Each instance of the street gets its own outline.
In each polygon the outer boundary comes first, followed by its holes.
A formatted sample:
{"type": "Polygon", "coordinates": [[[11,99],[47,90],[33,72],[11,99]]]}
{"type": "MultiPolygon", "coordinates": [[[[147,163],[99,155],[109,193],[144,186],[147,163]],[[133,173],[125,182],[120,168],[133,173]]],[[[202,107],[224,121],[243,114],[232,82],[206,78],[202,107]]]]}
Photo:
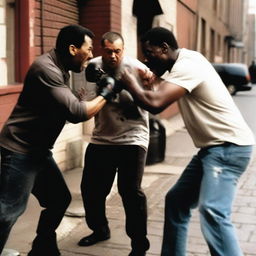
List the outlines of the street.
{"type": "Polygon", "coordinates": [[[254,112],[256,108],[256,84],[254,84],[251,91],[243,92],[238,92],[233,98],[243,115],[245,119],[256,136],[256,121],[255,112],[254,112]]]}

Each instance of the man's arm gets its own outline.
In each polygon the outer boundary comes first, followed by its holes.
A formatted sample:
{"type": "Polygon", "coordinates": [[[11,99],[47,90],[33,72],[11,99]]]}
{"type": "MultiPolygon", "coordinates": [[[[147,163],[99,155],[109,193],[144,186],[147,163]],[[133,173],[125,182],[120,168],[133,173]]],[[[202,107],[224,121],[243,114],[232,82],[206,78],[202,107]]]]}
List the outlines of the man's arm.
{"type": "Polygon", "coordinates": [[[97,97],[90,101],[83,101],[83,102],[85,105],[85,111],[87,114],[88,119],[92,118],[95,115],[99,112],[106,103],[108,101],[102,96],[97,96],[97,97]]]}
{"type": "Polygon", "coordinates": [[[131,93],[135,100],[138,105],[150,112],[154,114],[157,114],[161,112],[170,105],[186,94],[187,90],[179,86],[171,83],[164,80],[160,78],[156,78],[153,83],[153,90],[144,90],[141,86],[135,75],[129,70],[125,69],[122,74],[122,80],[125,85],[127,90],[131,93]]]}
{"type": "Polygon", "coordinates": [[[84,100],[80,101],[72,92],[68,87],[54,87],[50,89],[50,94],[52,98],[63,110],[63,112],[68,122],[75,123],[86,121],[92,117],[99,112],[101,108],[105,105],[107,101],[104,97],[100,95],[93,99],[94,100],[88,100],[90,101],[84,100]]]}

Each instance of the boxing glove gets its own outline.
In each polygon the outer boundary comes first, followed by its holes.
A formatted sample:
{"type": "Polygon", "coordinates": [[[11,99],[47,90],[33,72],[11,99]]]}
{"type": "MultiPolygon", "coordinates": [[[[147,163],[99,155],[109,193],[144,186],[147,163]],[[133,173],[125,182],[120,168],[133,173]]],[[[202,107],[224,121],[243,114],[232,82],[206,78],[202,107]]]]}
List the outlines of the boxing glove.
{"type": "Polygon", "coordinates": [[[115,79],[114,79],[111,77],[104,77],[99,81],[98,88],[98,95],[100,95],[104,97],[107,101],[110,101],[115,95],[116,94],[114,90],[115,86],[115,79]]]}
{"type": "Polygon", "coordinates": [[[105,71],[100,68],[97,64],[93,63],[89,63],[87,67],[86,68],[85,73],[85,77],[88,82],[94,82],[98,84],[103,77],[107,75],[106,74],[105,71]]]}

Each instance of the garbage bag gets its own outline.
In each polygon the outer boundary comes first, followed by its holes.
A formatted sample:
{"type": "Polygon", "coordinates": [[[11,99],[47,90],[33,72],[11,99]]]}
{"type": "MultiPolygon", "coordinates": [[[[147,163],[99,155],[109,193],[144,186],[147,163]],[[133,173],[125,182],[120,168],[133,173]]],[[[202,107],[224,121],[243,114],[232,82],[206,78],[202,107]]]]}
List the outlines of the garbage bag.
{"type": "Polygon", "coordinates": [[[149,119],[150,137],[149,144],[146,161],[146,165],[150,165],[156,163],[158,163],[164,161],[165,157],[166,143],[166,131],[164,126],[159,119],[155,118],[151,118],[149,119]]]}

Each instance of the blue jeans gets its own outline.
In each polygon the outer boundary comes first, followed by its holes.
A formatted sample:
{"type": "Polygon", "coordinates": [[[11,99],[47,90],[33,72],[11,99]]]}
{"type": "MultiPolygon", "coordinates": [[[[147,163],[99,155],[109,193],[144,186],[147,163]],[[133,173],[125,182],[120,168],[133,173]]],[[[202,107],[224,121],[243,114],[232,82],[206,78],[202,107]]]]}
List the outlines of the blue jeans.
{"type": "Polygon", "coordinates": [[[211,255],[218,256],[243,256],[235,232],[234,227],[231,222],[231,211],[238,181],[239,178],[246,169],[250,160],[252,150],[252,146],[240,146],[230,143],[223,143],[225,144],[201,149],[196,156],[194,156],[175,185],[168,192],[165,199],[165,218],[163,239],[161,256],[186,256],[186,250],[188,225],[191,217],[191,209],[199,206],[201,229],[210,251],[211,255]]]}
{"type": "Polygon", "coordinates": [[[0,255],[7,240],[12,227],[15,223],[18,217],[23,213],[26,208],[29,197],[31,193],[38,199],[40,206],[44,208],[41,213],[37,229],[37,236],[33,243],[33,250],[35,255],[58,255],[58,251],[56,243],[56,235],[55,231],[62,219],[71,199],[71,196],[61,173],[54,160],[50,151],[40,154],[26,155],[13,152],[0,147],[1,155],[0,184],[0,255]]]}

